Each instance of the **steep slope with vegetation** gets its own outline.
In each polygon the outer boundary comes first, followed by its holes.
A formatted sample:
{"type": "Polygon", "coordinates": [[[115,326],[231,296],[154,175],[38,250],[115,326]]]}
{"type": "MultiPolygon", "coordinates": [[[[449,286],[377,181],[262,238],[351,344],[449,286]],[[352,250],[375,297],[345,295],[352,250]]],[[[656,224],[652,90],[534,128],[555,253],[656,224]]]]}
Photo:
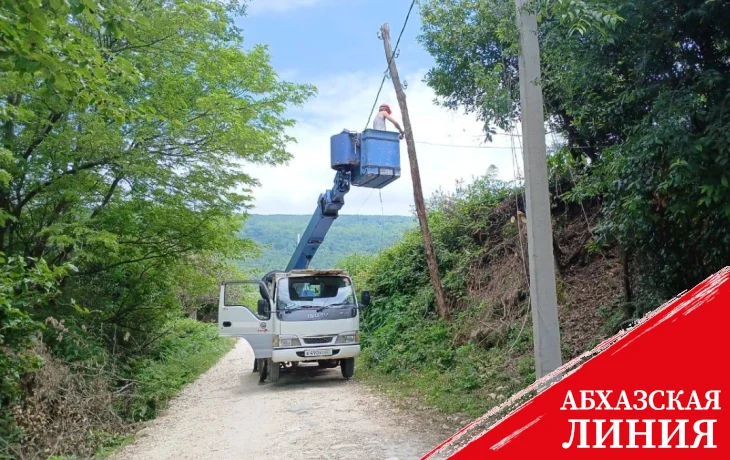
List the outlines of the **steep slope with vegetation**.
{"type": "MultiPolygon", "coordinates": [[[[392,216],[369,216],[341,215],[335,220],[327,237],[319,249],[311,264],[311,268],[332,268],[341,259],[352,254],[374,254],[400,240],[406,231],[417,225],[412,217],[392,216]]],[[[241,236],[258,244],[261,252],[258,257],[245,260],[240,263],[242,267],[261,275],[273,270],[281,270],[285,268],[297,244],[297,236],[302,234],[309,222],[311,216],[301,215],[251,215],[246,220],[241,236]]]]}
{"type": "Polygon", "coordinates": [[[150,419],[175,391],[213,363],[231,344],[217,338],[216,328],[183,317],[215,293],[218,280],[237,275],[225,261],[244,257],[254,245],[237,237],[255,180],[246,173],[245,164],[278,164],[288,159],[286,129],[294,123],[284,115],[288,107],[303,102],[314,89],[279,80],[262,45],[243,50],[241,32],[232,21],[245,10],[237,0],[41,0],[3,2],[0,11],[0,441],[0,456],[31,458],[65,454],[90,455],[100,445],[115,440],[133,422],[150,419]]]}
{"type": "MultiPolygon", "coordinates": [[[[435,196],[429,203],[429,219],[442,273],[442,281],[448,294],[453,321],[444,321],[435,313],[433,295],[426,270],[422,241],[418,231],[409,231],[403,240],[376,257],[356,256],[344,259],[340,264],[350,270],[361,289],[371,289],[374,302],[364,313],[364,364],[368,376],[402,394],[413,396],[444,411],[477,416],[535,380],[526,257],[526,228],[519,213],[524,211],[524,191],[497,180],[494,169],[483,178],[450,194],[435,196]]],[[[595,247],[591,231],[598,221],[599,205],[589,202],[577,204],[556,200],[554,215],[558,277],[559,314],[563,343],[563,356],[566,360],[576,356],[613,332],[625,318],[621,302],[623,291],[621,265],[616,249],[595,247]]],[[[554,177],[552,187],[569,185],[554,177]]]]}
{"type": "MultiPolygon", "coordinates": [[[[550,7],[557,2],[541,2],[540,32],[546,116],[550,129],[566,142],[549,158],[560,315],[564,359],[578,355],[602,338],[725,266],[730,260],[730,151],[728,147],[730,87],[730,8],[727,3],[698,0],[582,1],[587,9],[597,5],[617,15],[604,21],[609,27],[587,23],[575,29],[550,7]]],[[[375,302],[365,317],[365,365],[380,381],[417,395],[444,410],[478,415],[534,380],[530,315],[520,211],[524,212],[520,190],[508,187],[489,176],[473,185],[433,200],[429,211],[445,286],[449,293],[453,322],[436,318],[420,238],[415,232],[378,257],[345,260],[361,284],[373,291],[375,302]]],[[[437,63],[425,78],[445,106],[479,115],[491,137],[495,127],[511,130],[519,113],[517,38],[512,0],[422,1],[423,42],[437,63]]]]}

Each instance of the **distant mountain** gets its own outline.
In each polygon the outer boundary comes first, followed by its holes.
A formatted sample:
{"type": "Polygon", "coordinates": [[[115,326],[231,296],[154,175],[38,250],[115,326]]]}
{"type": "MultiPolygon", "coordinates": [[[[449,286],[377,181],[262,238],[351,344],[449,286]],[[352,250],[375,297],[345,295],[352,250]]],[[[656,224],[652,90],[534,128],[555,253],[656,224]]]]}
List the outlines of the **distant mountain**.
{"type": "MultiPolygon", "coordinates": [[[[341,215],[336,220],[312,261],[310,268],[333,268],[339,260],[352,253],[373,254],[391,245],[403,236],[404,232],[416,226],[416,218],[399,216],[375,216],[341,215]]],[[[297,234],[302,234],[308,225],[311,215],[250,215],[241,232],[241,236],[249,238],[261,246],[261,257],[240,262],[241,267],[253,270],[258,276],[272,270],[284,270],[297,244],[297,234]]]]}

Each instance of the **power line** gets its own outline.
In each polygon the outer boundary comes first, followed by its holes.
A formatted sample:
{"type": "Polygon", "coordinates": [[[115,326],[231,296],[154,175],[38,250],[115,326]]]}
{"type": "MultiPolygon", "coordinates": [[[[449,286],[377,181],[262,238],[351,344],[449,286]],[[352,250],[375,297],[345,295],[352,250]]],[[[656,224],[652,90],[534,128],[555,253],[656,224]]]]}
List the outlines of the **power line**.
{"type": "MultiPolygon", "coordinates": [[[[487,136],[487,132],[483,132],[479,134],[471,134],[455,135],[451,135],[448,137],[461,138],[483,138],[487,136]]],[[[520,134],[500,133],[489,133],[490,136],[495,136],[516,137],[521,136],[520,134]]]]}
{"type": "Polygon", "coordinates": [[[362,203],[359,208],[357,213],[358,215],[364,206],[368,201],[373,193],[375,189],[371,189],[371,191],[366,198],[362,203]]]}
{"type": "MultiPolygon", "coordinates": [[[[504,150],[511,148],[508,146],[476,145],[468,145],[436,143],[429,142],[425,141],[416,141],[415,144],[421,144],[433,146],[456,148],[486,149],[500,149],[504,150]]],[[[613,147],[621,144],[597,144],[592,146],[568,146],[566,147],[577,149],[599,148],[604,147],[613,147]]],[[[515,135],[511,137],[519,139],[521,144],[521,135],[515,135]]]]}
{"type": "Polygon", "coordinates": [[[433,146],[461,148],[487,149],[509,149],[509,147],[491,146],[466,145],[450,144],[435,143],[424,141],[416,141],[415,144],[421,144],[433,146]]]}
{"type": "MultiPolygon", "coordinates": [[[[508,132],[503,133],[489,133],[490,136],[519,137],[523,137],[521,134],[508,132]]],[[[480,138],[486,137],[487,133],[483,132],[479,134],[474,134],[454,135],[450,137],[456,137],[467,138],[465,137],[475,138],[479,137],[480,138]]],[[[549,135],[555,135],[561,133],[551,132],[549,131],[544,134],[549,135]]],[[[511,127],[510,130],[511,132],[511,127]]]]}
{"type": "Polygon", "coordinates": [[[390,65],[395,56],[398,51],[398,46],[407,24],[411,13],[413,8],[415,4],[415,0],[413,0],[411,4],[395,45],[395,51],[389,60],[388,65],[384,73],[379,89],[377,93],[369,114],[367,121],[363,130],[367,129],[368,126],[372,117],[372,114],[374,110],[381,93],[383,87],[389,71],[390,65]]]}
{"type": "Polygon", "coordinates": [[[379,193],[380,202],[381,208],[381,234],[379,246],[381,249],[382,247],[384,235],[385,219],[382,195],[382,189],[378,189],[379,193]]]}

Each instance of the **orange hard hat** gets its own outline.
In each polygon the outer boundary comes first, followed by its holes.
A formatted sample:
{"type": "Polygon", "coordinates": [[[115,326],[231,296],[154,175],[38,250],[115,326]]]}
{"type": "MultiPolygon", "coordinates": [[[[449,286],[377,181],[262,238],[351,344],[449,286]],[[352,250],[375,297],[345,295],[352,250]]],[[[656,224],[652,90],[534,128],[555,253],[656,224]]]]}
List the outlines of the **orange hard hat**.
{"type": "Polygon", "coordinates": [[[381,104],[379,108],[380,110],[384,110],[388,112],[388,114],[390,114],[392,113],[390,108],[388,104],[381,104]]]}

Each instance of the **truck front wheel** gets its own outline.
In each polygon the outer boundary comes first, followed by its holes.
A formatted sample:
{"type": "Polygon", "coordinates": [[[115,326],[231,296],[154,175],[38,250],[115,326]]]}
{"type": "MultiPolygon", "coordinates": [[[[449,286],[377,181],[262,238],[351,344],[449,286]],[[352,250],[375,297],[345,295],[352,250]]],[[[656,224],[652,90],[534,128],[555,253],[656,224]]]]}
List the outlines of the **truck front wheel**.
{"type": "Polygon", "coordinates": [[[340,363],[342,375],[345,379],[349,380],[354,374],[354,370],[355,358],[348,358],[340,360],[340,363]]]}
{"type": "Polygon", "coordinates": [[[281,367],[280,363],[274,362],[270,359],[268,361],[268,367],[269,379],[271,383],[275,383],[279,381],[280,373],[280,367],[281,367]]]}

